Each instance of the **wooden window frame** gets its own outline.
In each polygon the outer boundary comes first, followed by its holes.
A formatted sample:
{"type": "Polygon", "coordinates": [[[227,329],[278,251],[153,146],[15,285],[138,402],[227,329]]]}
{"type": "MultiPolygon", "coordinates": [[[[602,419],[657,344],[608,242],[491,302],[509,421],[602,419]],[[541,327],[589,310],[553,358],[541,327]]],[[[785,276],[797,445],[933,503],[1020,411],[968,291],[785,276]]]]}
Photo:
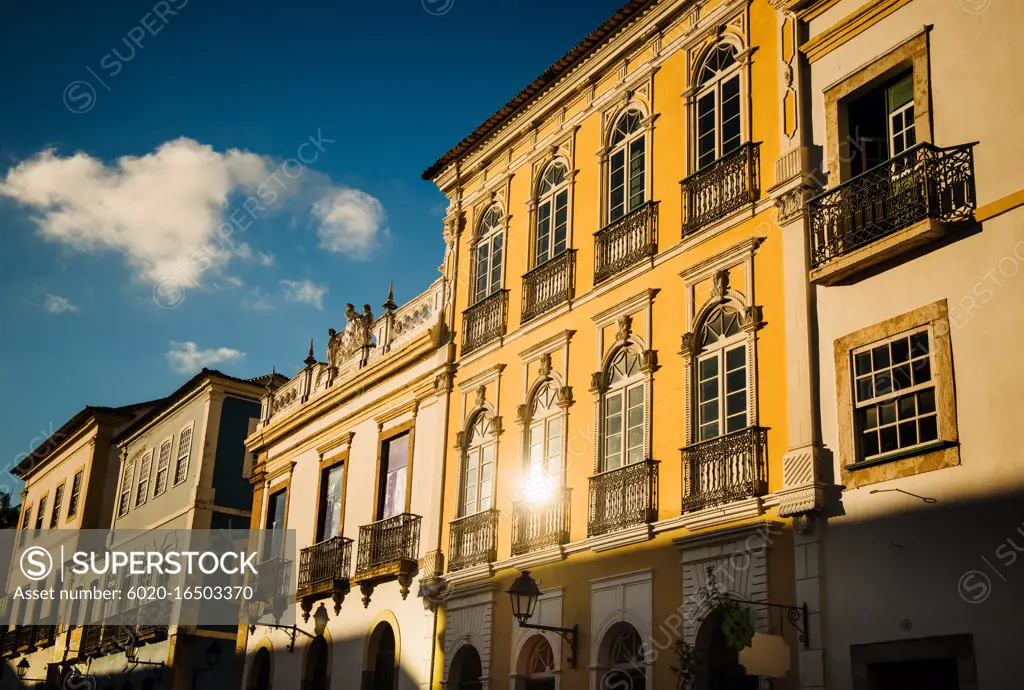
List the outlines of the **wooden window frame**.
{"type": "Polygon", "coordinates": [[[415,439],[415,418],[406,422],[387,429],[378,431],[377,457],[372,508],[373,523],[382,520],[381,492],[382,470],[384,459],[384,448],[389,440],[408,432],[409,436],[409,447],[408,451],[405,502],[403,513],[409,513],[411,509],[415,439]]]}
{"type": "Polygon", "coordinates": [[[175,435],[171,434],[160,442],[155,451],[155,458],[156,460],[153,479],[153,497],[155,498],[165,493],[168,489],[173,478],[171,474],[172,468],[172,462],[176,459],[174,451],[174,445],[175,435]],[[159,486],[159,477],[160,455],[165,444],[168,445],[168,462],[166,470],[167,475],[162,490],[159,486]]]}
{"type": "Polygon", "coordinates": [[[173,445],[172,448],[172,454],[174,458],[174,474],[171,480],[170,489],[187,482],[195,440],[195,420],[181,427],[176,434],[177,444],[177,452],[173,453],[173,445]],[[191,429],[189,440],[189,449],[188,454],[185,458],[184,470],[180,481],[178,478],[178,469],[181,458],[181,439],[183,432],[187,429],[191,429]]]}
{"type": "Polygon", "coordinates": [[[58,484],[54,491],[54,502],[51,508],[51,515],[49,525],[49,529],[54,529],[58,527],[60,519],[60,514],[62,510],[62,506],[67,480],[65,479],[58,484]]]}
{"type": "Polygon", "coordinates": [[[79,505],[81,501],[83,488],[85,480],[85,468],[83,467],[73,473],[72,478],[71,492],[69,494],[68,511],[64,522],[70,522],[72,518],[77,517],[79,505]],[[79,482],[78,493],[73,505],[70,498],[75,495],[74,491],[75,481],[76,477],[81,477],[79,482]]]}
{"type": "Polygon", "coordinates": [[[349,465],[349,449],[341,453],[332,455],[326,455],[321,458],[318,465],[317,495],[317,510],[314,527],[314,539],[319,535],[324,517],[321,502],[325,472],[339,465],[342,465],[342,487],[340,500],[339,521],[339,533],[335,535],[325,535],[317,543],[321,543],[335,537],[340,537],[344,535],[347,488],[349,465]]]}
{"type": "Polygon", "coordinates": [[[910,476],[960,464],[954,376],[947,302],[943,299],[854,332],[836,340],[834,344],[841,481],[846,489],[910,476]],[[939,439],[934,443],[867,462],[859,462],[853,383],[853,353],[865,346],[925,327],[930,326],[932,333],[932,376],[934,380],[939,439]]]}

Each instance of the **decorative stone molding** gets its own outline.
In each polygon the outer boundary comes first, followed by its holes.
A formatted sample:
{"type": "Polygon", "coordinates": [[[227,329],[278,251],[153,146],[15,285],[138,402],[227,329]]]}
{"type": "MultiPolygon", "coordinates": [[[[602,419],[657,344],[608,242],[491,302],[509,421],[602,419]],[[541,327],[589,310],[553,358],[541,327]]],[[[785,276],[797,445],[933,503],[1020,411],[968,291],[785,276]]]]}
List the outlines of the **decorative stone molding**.
{"type": "Polygon", "coordinates": [[[467,645],[474,647],[480,658],[482,687],[488,687],[486,680],[489,676],[490,668],[494,597],[496,585],[490,582],[451,590],[444,603],[445,613],[445,626],[442,643],[444,651],[443,676],[443,684],[447,684],[452,662],[461,647],[467,645]]]}
{"type": "Polygon", "coordinates": [[[550,375],[552,368],[552,360],[550,352],[546,352],[541,356],[539,366],[539,375],[542,377],[546,377],[550,375]]]}
{"type": "Polygon", "coordinates": [[[777,211],[777,221],[780,226],[805,218],[807,214],[806,203],[811,196],[812,188],[802,184],[795,188],[779,195],[775,200],[777,211]]]}
{"type": "Polygon", "coordinates": [[[441,371],[435,376],[433,389],[439,398],[452,392],[454,388],[456,373],[458,368],[456,364],[449,363],[444,365],[441,371]]]}
{"type": "Polygon", "coordinates": [[[556,405],[564,410],[571,406],[574,402],[573,395],[573,390],[572,386],[564,386],[557,389],[556,394],[556,405]]]}
{"type": "Polygon", "coordinates": [[[632,332],[632,318],[629,314],[624,314],[619,316],[616,322],[617,325],[616,340],[622,342],[627,341],[632,332]]]}

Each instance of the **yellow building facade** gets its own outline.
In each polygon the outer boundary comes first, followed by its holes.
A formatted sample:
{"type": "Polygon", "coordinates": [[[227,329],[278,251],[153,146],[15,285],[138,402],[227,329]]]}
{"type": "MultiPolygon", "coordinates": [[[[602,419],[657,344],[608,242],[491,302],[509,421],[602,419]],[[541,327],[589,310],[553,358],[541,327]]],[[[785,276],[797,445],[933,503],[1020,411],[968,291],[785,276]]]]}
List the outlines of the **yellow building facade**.
{"type": "Polygon", "coordinates": [[[456,298],[457,373],[448,425],[444,514],[448,588],[435,680],[446,687],[676,687],[677,641],[693,649],[697,687],[767,687],[798,687],[798,662],[816,649],[817,578],[801,583],[815,539],[806,513],[819,504],[816,423],[807,368],[808,316],[803,220],[791,207],[805,161],[793,75],[796,29],[766,0],[748,2],[630,2],[423,174],[448,197],[446,266],[456,298]],[[715,583],[730,601],[742,601],[755,632],[753,644],[738,654],[722,641],[723,609],[707,587],[715,583]],[[541,590],[530,624],[566,630],[537,630],[518,625],[506,591],[525,569],[541,590]],[[786,284],[787,268],[801,278],[786,284]]]}

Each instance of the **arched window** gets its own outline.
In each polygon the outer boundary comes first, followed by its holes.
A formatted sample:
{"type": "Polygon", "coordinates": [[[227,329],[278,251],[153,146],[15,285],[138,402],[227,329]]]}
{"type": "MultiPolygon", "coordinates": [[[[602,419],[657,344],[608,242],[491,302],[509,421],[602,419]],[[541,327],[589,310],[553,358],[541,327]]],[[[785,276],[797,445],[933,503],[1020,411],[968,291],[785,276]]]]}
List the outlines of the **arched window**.
{"type": "Polygon", "coordinates": [[[480,412],[467,434],[464,468],[462,479],[462,495],[461,516],[471,515],[491,508],[493,500],[494,468],[496,449],[495,437],[492,432],[493,420],[489,414],[480,412]]]}
{"type": "Polygon", "coordinates": [[[740,67],[735,46],[722,42],[709,50],[696,73],[696,135],[697,169],[702,168],[739,147],[742,141],[741,119],[740,67]]]}
{"type": "Polygon", "coordinates": [[[644,461],[646,382],[641,367],[641,355],[632,348],[622,348],[611,362],[607,380],[608,386],[603,399],[603,435],[601,472],[644,461]]]}
{"type": "Polygon", "coordinates": [[[303,679],[303,690],[330,690],[329,653],[327,642],[322,636],[318,636],[312,641],[307,649],[303,679]]]}
{"type": "Polygon", "coordinates": [[[457,690],[481,690],[482,663],[476,648],[467,644],[460,648],[452,661],[447,687],[457,690]]]}
{"type": "Polygon", "coordinates": [[[563,473],[564,421],[563,411],[556,405],[557,387],[551,380],[538,387],[530,402],[530,412],[527,442],[527,501],[532,502],[542,502],[548,499],[553,489],[561,485],[563,473]]]}
{"type": "Polygon", "coordinates": [[[369,650],[370,654],[368,658],[372,666],[364,672],[362,687],[371,690],[395,690],[398,684],[397,665],[397,647],[395,633],[391,625],[386,622],[381,622],[375,628],[370,639],[369,650]]]}
{"type": "Polygon", "coordinates": [[[713,309],[705,319],[698,333],[699,354],[696,361],[698,425],[698,440],[702,441],[745,428],[748,424],[747,403],[748,399],[747,336],[742,329],[742,314],[734,305],[724,304],[713,309]]]}
{"type": "Polygon", "coordinates": [[[609,221],[614,221],[641,206],[646,200],[646,132],[643,125],[643,115],[638,109],[629,109],[619,117],[613,129],[610,144],[608,191],[609,195],[609,221]]]}
{"type": "Polygon", "coordinates": [[[602,647],[601,664],[606,670],[599,686],[604,690],[613,690],[617,688],[626,687],[632,690],[646,690],[646,670],[647,660],[643,642],[637,630],[630,623],[621,622],[614,625],[607,633],[602,647]]]}
{"type": "Polygon", "coordinates": [[[473,294],[474,305],[502,288],[502,266],[504,231],[504,215],[500,205],[494,203],[485,212],[478,228],[475,250],[475,273],[473,294]]]}
{"type": "Polygon", "coordinates": [[[271,657],[269,651],[265,648],[260,648],[255,654],[253,663],[250,673],[248,685],[248,690],[270,690],[271,686],[271,657]]]}
{"type": "Polygon", "coordinates": [[[520,655],[517,670],[520,682],[516,684],[517,690],[555,690],[555,657],[553,649],[547,639],[541,635],[534,635],[526,642],[520,655]]]}
{"type": "Polygon", "coordinates": [[[534,266],[538,266],[564,252],[567,248],[568,236],[568,168],[562,161],[555,161],[547,167],[538,184],[535,238],[534,247],[534,266]]]}

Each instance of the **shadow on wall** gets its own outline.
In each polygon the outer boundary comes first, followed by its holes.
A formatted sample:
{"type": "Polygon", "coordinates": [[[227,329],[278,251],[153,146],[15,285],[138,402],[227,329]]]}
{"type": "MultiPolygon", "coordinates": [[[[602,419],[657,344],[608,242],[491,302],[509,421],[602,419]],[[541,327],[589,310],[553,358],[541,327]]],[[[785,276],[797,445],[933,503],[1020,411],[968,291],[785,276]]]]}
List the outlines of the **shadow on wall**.
{"type": "Polygon", "coordinates": [[[871,690],[899,686],[900,677],[933,678],[926,687],[970,690],[981,687],[1005,688],[1020,687],[1020,615],[1024,608],[1024,489],[955,502],[926,495],[924,487],[941,485],[912,476],[905,480],[865,486],[843,494],[847,516],[829,520],[825,538],[826,641],[843,682],[836,687],[871,690]]]}
{"type": "Polygon", "coordinates": [[[322,637],[311,639],[298,639],[293,652],[289,652],[284,644],[272,650],[262,647],[247,657],[242,690],[329,690],[339,688],[349,690],[416,690],[419,683],[404,669],[408,667],[425,668],[429,665],[429,658],[410,658],[409,654],[402,655],[400,642],[389,622],[379,622],[369,637],[351,637],[329,641],[322,637]],[[361,667],[348,661],[360,659],[362,663],[361,667]]]}

